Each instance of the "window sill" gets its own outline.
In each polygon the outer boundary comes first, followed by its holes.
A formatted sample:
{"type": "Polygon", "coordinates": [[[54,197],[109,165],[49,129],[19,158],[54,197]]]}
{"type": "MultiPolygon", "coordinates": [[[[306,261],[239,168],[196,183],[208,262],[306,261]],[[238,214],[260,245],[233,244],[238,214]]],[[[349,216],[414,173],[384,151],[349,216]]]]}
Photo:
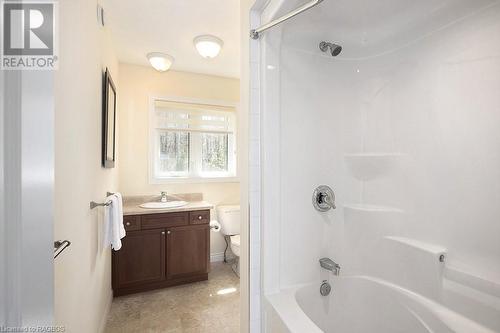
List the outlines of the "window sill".
{"type": "Polygon", "coordinates": [[[156,178],[150,179],[149,184],[175,184],[182,183],[186,184],[207,183],[239,183],[240,181],[239,177],[212,177],[184,178],[181,177],[177,178],[156,178]]]}

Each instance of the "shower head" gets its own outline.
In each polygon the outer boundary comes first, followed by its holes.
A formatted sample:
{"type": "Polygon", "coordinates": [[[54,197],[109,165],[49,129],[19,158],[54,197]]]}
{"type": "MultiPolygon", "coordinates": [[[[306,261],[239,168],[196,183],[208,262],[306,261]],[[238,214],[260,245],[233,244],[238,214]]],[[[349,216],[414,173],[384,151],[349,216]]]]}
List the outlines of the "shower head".
{"type": "Polygon", "coordinates": [[[327,52],[329,49],[332,56],[338,56],[341,52],[343,47],[337,44],[323,41],[321,43],[320,41],[319,47],[322,52],[327,52]]]}
{"type": "Polygon", "coordinates": [[[331,52],[332,56],[337,56],[341,53],[342,49],[342,46],[336,44],[332,44],[331,47],[331,52]]]}

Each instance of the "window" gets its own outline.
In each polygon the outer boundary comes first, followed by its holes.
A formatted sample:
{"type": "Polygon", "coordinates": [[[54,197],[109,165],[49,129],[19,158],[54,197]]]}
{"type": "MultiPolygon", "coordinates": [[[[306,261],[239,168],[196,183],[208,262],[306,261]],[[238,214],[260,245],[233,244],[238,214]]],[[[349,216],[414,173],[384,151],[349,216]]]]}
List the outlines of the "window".
{"type": "Polygon", "coordinates": [[[154,99],[150,126],[151,148],[150,164],[152,176],[152,182],[158,182],[179,179],[202,178],[215,178],[236,177],[235,107],[230,106],[214,105],[198,103],[191,103],[154,99]]]}

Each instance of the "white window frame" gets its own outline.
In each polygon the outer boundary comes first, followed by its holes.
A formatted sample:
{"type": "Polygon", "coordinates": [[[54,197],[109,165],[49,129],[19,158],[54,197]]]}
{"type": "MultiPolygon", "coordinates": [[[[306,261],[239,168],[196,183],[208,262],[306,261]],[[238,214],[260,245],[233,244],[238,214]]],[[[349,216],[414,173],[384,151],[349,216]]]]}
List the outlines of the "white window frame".
{"type": "MultiPolygon", "coordinates": [[[[238,160],[239,137],[237,132],[238,124],[238,104],[224,101],[189,98],[171,96],[149,95],[149,143],[148,141],[149,149],[148,163],[149,175],[149,184],[187,183],[239,182],[238,171],[238,160]],[[195,177],[191,176],[183,177],[157,177],[155,170],[156,166],[155,164],[156,160],[155,156],[157,149],[157,134],[155,128],[155,101],[159,101],[192,104],[201,104],[235,108],[235,112],[234,117],[235,121],[234,128],[234,148],[235,152],[234,161],[234,175],[228,176],[210,176],[205,177],[199,176],[195,177]]],[[[195,133],[191,133],[191,135],[200,135],[195,133]]],[[[201,156],[201,154],[195,154],[201,156]]]]}

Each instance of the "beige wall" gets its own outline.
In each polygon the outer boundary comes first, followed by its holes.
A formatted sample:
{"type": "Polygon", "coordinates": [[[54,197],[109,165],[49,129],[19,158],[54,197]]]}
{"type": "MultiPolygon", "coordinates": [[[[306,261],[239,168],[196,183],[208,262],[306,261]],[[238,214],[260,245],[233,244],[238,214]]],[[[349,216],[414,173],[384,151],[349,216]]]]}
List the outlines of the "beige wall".
{"type": "MultiPolygon", "coordinates": [[[[235,204],[239,203],[240,190],[239,183],[157,184],[149,184],[148,166],[149,148],[149,130],[148,126],[149,112],[149,99],[150,95],[159,96],[170,96],[225,101],[239,103],[239,80],[235,79],[214,76],[172,71],[160,73],[149,67],[126,64],[120,64],[119,117],[119,127],[122,134],[120,138],[118,159],[119,169],[119,190],[125,195],[158,194],[161,190],[170,193],[191,193],[200,192],[204,194],[204,199],[216,205],[223,204],[235,204]]],[[[214,254],[223,252],[225,245],[222,235],[211,233],[211,253],[214,254]]]]}
{"type": "MultiPolygon", "coordinates": [[[[249,119],[250,107],[250,42],[249,38],[250,22],[250,13],[255,0],[240,0],[240,35],[241,39],[240,52],[241,56],[240,63],[240,108],[239,113],[240,123],[238,128],[240,137],[240,178],[241,188],[240,192],[242,225],[241,230],[240,269],[240,295],[241,299],[240,308],[240,333],[246,333],[250,331],[250,279],[250,266],[249,262],[250,252],[249,236],[250,232],[249,217],[249,172],[248,168],[249,162],[249,131],[250,123],[249,119]]],[[[260,295],[253,295],[253,297],[260,297],[260,295]]]]}
{"type": "Polygon", "coordinates": [[[96,18],[96,2],[81,0],[60,1],[60,55],[59,69],[55,73],[56,104],[55,129],[55,239],[69,239],[73,244],[55,260],[55,324],[66,326],[66,332],[77,333],[99,332],[103,328],[112,297],[110,248],[103,250],[101,243],[102,209],[89,210],[90,200],[102,201],[106,191],[117,191],[118,177],[118,169],[101,169],[100,153],[101,149],[101,103],[102,73],[106,66],[110,68],[114,81],[118,83],[118,61],[107,45],[111,45],[107,31],[98,26],[96,18]]]}

